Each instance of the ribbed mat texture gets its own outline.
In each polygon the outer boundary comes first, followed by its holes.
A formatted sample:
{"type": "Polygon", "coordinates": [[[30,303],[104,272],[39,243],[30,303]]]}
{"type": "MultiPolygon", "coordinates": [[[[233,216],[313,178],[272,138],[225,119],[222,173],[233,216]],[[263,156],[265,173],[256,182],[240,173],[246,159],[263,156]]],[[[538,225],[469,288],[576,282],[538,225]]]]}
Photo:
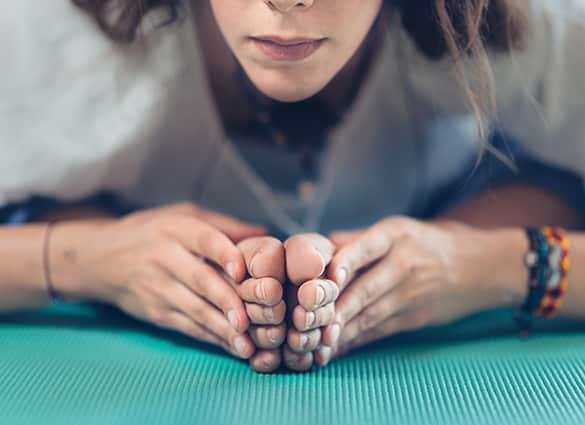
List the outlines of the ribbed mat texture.
{"type": "Polygon", "coordinates": [[[585,333],[578,323],[555,325],[558,329],[541,329],[527,340],[521,340],[513,330],[509,315],[502,313],[487,314],[450,327],[395,337],[334,362],[329,367],[304,374],[282,372],[275,375],[260,375],[251,371],[246,363],[231,358],[214,349],[131,320],[109,308],[92,306],[66,306],[43,311],[0,317],[0,424],[134,424],[138,425],[225,424],[251,425],[326,424],[498,425],[585,424],[585,333]]]}

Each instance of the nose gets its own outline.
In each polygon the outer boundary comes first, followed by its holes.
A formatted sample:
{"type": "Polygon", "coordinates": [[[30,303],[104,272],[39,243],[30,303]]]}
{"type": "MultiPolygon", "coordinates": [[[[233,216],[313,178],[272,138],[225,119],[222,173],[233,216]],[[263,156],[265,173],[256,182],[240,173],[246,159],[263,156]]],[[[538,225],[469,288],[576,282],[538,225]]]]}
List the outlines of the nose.
{"type": "Polygon", "coordinates": [[[268,0],[264,2],[272,9],[281,12],[285,13],[290,11],[295,8],[299,8],[308,9],[314,4],[315,0],[301,0],[303,1],[295,0],[268,0]]]}

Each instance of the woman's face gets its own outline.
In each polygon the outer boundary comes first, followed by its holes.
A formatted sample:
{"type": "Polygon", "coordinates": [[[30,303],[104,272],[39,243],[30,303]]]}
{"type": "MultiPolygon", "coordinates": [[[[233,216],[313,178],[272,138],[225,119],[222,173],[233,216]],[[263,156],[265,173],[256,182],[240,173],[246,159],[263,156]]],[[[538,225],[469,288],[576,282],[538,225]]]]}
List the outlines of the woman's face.
{"type": "Polygon", "coordinates": [[[300,101],[314,95],[326,86],[351,58],[358,49],[372,26],[381,8],[384,0],[210,0],[211,6],[220,29],[230,48],[256,87],[266,95],[277,100],[288,102],[300,101]]]}

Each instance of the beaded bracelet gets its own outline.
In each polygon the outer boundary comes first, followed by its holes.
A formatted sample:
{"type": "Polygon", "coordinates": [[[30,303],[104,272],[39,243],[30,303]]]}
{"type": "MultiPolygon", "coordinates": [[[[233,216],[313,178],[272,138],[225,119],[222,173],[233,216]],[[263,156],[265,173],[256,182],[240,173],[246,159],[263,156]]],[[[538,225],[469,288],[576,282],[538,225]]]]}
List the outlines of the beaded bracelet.
{"type": "Polygon", "coordinates": [[[525,263],[529,270],[529,291],[518,317],[524,336],[528,330],[534,317],[551,318],[559,311],[567,291],[568,285],[568,274],[570,266],[569,250],[570,246],[565,230],[558,228],[545,227],[540,229],[526,229],[530,245],[530,249],[525,258],[525,263]]]}
{"type": "Polygon", "coordinates": [[[569,252],[570,246],[568,238],[565,232],[560,228],[542,228],[543,234],[551,248],[549,255],[549,264],[551,268],[547,283],[546,290],[541,300],[539,308],[535,314],[538,317],[550,318],[554,316],[560,309],[568,288],[568,274],[570,266],[570,261],[569,252]]]}

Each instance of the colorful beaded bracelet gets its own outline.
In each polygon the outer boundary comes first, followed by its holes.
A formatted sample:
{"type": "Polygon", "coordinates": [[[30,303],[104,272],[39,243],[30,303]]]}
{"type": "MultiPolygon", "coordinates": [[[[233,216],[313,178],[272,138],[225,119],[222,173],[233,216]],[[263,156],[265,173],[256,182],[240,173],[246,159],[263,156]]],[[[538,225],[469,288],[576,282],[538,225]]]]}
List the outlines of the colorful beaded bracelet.
{"type": "Polygon", "coordinates": [[[518,317],[524,332],[528,330],[533,317],[551,318],[559,311],[567,291],[568,285],[568,274],[570,266],[569,250],[570,246],[565,230],[558,228],[545,227],[540,229],[527,229],[527,234],[530,244],[530,249],[525,258],[525,263],[529,270],[529,291],[518,317]]]}

